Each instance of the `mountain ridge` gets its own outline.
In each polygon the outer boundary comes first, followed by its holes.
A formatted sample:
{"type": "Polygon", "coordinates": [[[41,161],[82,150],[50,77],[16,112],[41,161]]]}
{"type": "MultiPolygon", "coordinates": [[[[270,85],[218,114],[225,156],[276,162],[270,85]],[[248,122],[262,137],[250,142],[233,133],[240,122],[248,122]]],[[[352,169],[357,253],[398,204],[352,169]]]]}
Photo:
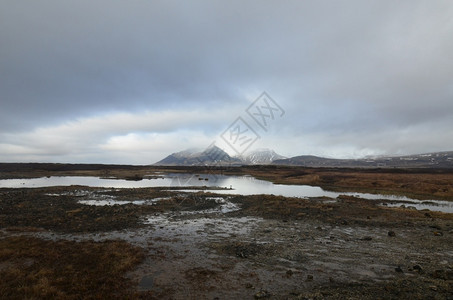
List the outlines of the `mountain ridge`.
{"type": "Polygon", "coordinates": [[[231,156],[220,148],[214,145],[202,151],[194,149],[189,149],[173,153],[153,165],[185,166],[220,165],[236,166],[245,165],[276,165],[291,166],[314,167],[332,167],[371,168],[394,168],[398,167],[415,168],[427,168],[431,167],[440,168],[453,168],[453,151],[435,152],[410,155],[369,157],[356,159],[344,159],[328,158],[311,155],[303,155],[286,158],[278,154],[273,149],[257,149],[238,156],[231,156]]]}
{"type": "Polygon", "coordinates": [[[370,158],[370,157],[358,159],[342,159],[326,158],[310,155],[306,155],[296,156],[286,159],[275,160],[272,164],[277,165],[288,165],[310,167],[428,167],[453,168],[453,151],[447,151],[443,152],[436,152],[410,155],[396,156],[383,156],[370,158]]]}
{"type": "Polygon", "coordinates": [[[250,151],[242,155],[231,156],[220,148],[214,145],[209,147],[203,151],[198,151],[189,149],[173,153],[161,160],[155,163],[154,165],[184,166],[217,165],[242,165],[271,164],[276,159],[283,159],[287,158],[278,154],[272,149],[263,149],[265,148],[250,151]]]}

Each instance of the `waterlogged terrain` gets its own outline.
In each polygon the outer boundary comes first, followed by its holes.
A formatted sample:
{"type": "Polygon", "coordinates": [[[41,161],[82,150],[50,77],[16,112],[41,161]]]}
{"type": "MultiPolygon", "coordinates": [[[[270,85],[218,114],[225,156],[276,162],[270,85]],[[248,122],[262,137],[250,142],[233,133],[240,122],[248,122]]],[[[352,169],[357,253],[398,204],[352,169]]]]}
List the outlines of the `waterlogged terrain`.
{"type": "MultiPolygon", "coordinates": [[[[0,181],[0,188],[4,187],[13,188],[24,188],[78,185],[91,187],[118,188],[172,187],[173,188],[180,188],[183,192],[185,187],[208,187],[218,189],[217,193],[234,195],[233,194],[245,195],[268,194],[290,197],[299,197],[303,198],[316,197],[327,197],[335,199],[341,195],[353,196],[366,199],[384,200],[383,204],[394,207],[404,205],[417,209],[426,209],[453,213],[453,201],[429,200],[419,200],[400,195],[382,194],[375,194],[355,192],[335,192],[325,190],[318,186],[302,185],[295,185],[275,184],[269,181],[257,179],[251,176],[229,176],[217,174],[188,174],[172,173],[147,176],[140,180],[130,180],[110,178],[105,178],[85,176],[53,176],[37,178],[4,179],[0,181]]],[[[113,202],[108,200],[97,201],[85,200],[85,204],[102,205],[125,204],[132,202],[113,202]]],[[[143,204],[143,201],[136,200],[131,203],[139,204],[143,204]]]]}
{"type": "MultiPolygon", "coordinates": [[[[248,193],[242,188],[256,184],[279,185],[245,176],[225,176],[221,189],[214,189],[214,178],[202,173],[180,176],[152,175],[166,177],[160,181],[172,180],[170,184],[150,187],[75,185],[0,188],[0,298],[50,298],[54,299],[89,298],[169,299],[448,299],[453,293],[453,214],[422,207],[422,201],[431,208],[449,200],[433,196],[431,201],[413,199],[412,194],[398,195],[405,198],[385,198],[376,193],[332,192],[331,196],[299,193],[297,197],[274,194],[263,187],[258,189],[266,193],[256,194],[251,187],[248,193]],[[186,185],[174,182],[175,178],[190,183],[186,185]],[[371,195],[368,199],[360,196],[371,195]]],[[[144,178],[139,181],[112,179],[115,183],[142,183],[152,180],[144,178]]],[[[307,186],[317,190],[321,187],[307,186]]]]}

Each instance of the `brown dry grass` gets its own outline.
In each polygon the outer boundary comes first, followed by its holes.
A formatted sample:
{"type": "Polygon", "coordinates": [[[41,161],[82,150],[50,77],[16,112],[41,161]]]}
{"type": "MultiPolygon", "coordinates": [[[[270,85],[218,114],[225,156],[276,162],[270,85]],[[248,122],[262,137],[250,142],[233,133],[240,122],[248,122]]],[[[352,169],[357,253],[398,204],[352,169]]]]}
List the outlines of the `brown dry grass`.
{"type": "Polygon", "coordinates": [[[144,258],[143,250],[132,246],[122,241],[95,242],[51,241],[27,237],[11,237],[0,240],[0,299],[93,299],[130,298],[132,294],[129,290],[131,282],[123,276],[144,258]]]}
{"type": "Polygon", "coordinates": [[[434,219],[439,222],[443,222],[450,225],[453,220],[453,214],[430,211],[429,212],[415,210],[396,208],[390,208],[378,206],[376,201],[346,196],[340,196],[338,201],[330,203],[322,201],[322,198],[318,199],[311,199],[289,198],[281,196],[267,195],[253,195],[249,196],[237,196],[230,199],[234,202],[241,204],[242,210],[235,214],[253,215],[271,219],[294,219],[303,220],[308,218],[320,220],[330,223],[345,224],[349,223],[360,224],[365,224],[374,226],[405,225],[409,222],[413,223],[429,225],[434,219]]]}
{"type": "Polygon", "coordinates": [[[258,178],[273,181],[271,182],[282,184],[303,184],[316,186],[320,186],[326,189],[341,191],[350,191],[387,194],[397,194],[415,197],[422,199],[438,199],[453,200],[453,170],[417,169],[363,169],[319,168],[287,167],[280,167],[266,166],[264,167],[251,167],[238,169],[231,173],[246,173],[258,178]]]}

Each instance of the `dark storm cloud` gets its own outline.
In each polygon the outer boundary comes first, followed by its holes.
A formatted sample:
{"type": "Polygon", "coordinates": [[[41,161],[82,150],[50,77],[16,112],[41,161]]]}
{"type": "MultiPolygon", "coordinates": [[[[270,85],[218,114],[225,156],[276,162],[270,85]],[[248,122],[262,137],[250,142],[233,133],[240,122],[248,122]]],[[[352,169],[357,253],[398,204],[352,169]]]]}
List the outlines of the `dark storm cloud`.
{"type": "MultiPolygon", "coordinates": [[[[0,9],[0,133],[42,132],[41,128],[60,127],[67,122],[123,112],[140,115],[147,112],[174,111],[177,116],[182,112],[212,111],[219,117],[225,108],[232,116],[217,118],[229,123],[257,96],[266,89],[288,112],[267,141],[275,141],[274,137],[303,140],[301,136],[317,135],[317,145],[307,146],[303,143],[291,151],[292,143],[282,147],[291,156],[331,145],[335,153],[346,155],[350,149],[372,153],[417,152],[427,150],[423,143],[408,143],[406,138],[394,145],[383,145],[379,137],[412,133],[414,142],[424,140],[411,130],[418,127],[426,135],[435,131],[438,138],[431,149],[444,150],[453,148],[448,136],[453,125],[453,20],[453,6],[450,1],[289,1],[281,3],[274,1],[102,1],[1,1],[0,9]]],[[[201,125],[186,118],[176,118],[172,128],[195,130],[201,125]]],[[[106,129],[96,139],[113,147],[111,137],[128,133],[106,129]]],[[[207,136],[214,137],[222,126],[215,120],[206,120],[207,136]]],[[[9,136],[0,141],[10,149],[19,143],[9,136]]],[[[134,127],[124,124],[129,133],[146,132],[142,125],[134,127]]],[[[22,146],[32,148],[36,142],[24,140],[22,146]]],[[[101,151],[89,140],[90,151],[101,151]]],[[[150,125],[149,133],[161,130],[150,125]]],[[[113,123],[101,122],[102,126],[111,127],[113,123]]]]}

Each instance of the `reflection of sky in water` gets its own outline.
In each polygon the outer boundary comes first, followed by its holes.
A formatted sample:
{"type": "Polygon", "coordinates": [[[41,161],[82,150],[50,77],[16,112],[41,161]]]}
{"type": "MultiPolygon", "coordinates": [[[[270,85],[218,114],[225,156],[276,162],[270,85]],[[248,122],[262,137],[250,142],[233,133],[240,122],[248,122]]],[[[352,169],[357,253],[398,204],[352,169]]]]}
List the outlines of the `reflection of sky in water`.
{"type": "Polygon", "coordinates": [[[106,179],[95,177],[73,176],[53,176],[51,177],[47,177],[27,179],[12,179],[0,180],[0,188],[4,187],[13,188],[32,188],[39,187],[62,186],[79,185],[83,186],[98,187],[125,188],[155,187],[160,186],[169,186],[172,180],[169,178],[147,179],[139,181],[132,181],[112,179],[106,179]]]}
{"type": "MultiPolygon", "coordinates": [[[[249,195],[258,194],[269,194],[280,195],[290,197],[320,197],[324,196],[332,198],[336,198],[341,194],[355,196],[368,199],[381,199],[399,201],[409,201],[413,203],[406,205],[415,207],[418,209],[427,209],[438,210],[448,212],[453,212],[453,202],[444,201],[430,200],[432,203],[408,198],[403,196],[385,195],[362,193],[342,193],[326,191],[317,186],[297,185],[290,185],[274,184],[268,181],[260,180],[250,176],[230,176],[207,174],[179,174],[173,173],[161,178],[144,179],[140,181],[131,181],[116,179],[104,179],[96,177],[77,177],[73,176],[25,179],[10,179],[0,180],[0,188],[24,188],[77,185],[94,187],[123,188],[162,187],[177,187],[200,186],[217,187],[228,188],[228,190],[217,190],[216,193],[249,195]]],[[[401,204],[391,204],[398,206],[401,204]]]]}

